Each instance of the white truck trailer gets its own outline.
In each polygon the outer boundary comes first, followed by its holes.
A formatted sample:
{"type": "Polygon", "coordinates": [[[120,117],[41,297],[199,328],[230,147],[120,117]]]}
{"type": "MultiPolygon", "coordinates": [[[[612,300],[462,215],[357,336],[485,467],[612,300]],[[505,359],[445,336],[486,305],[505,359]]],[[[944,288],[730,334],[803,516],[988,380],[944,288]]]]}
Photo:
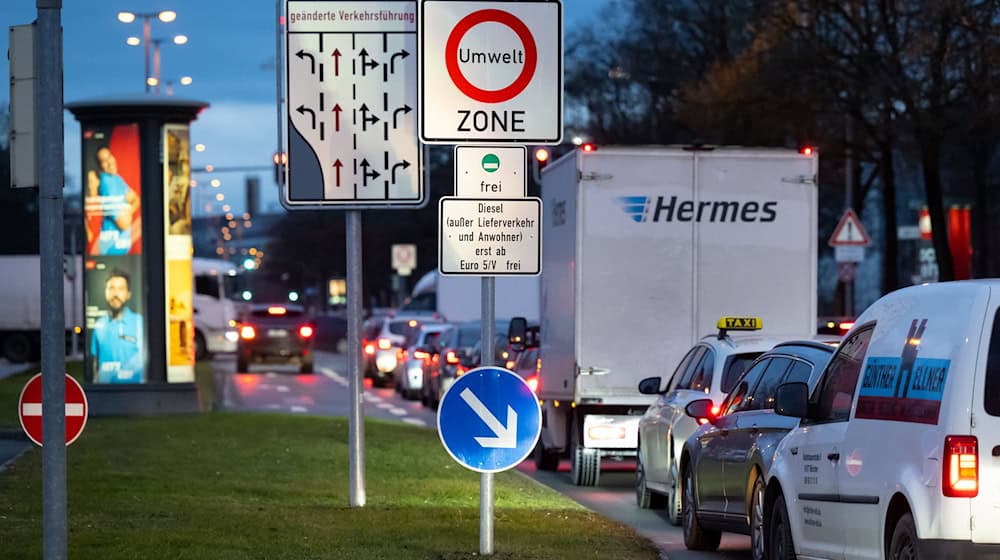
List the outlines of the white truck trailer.
{"type": "MultiPolygon", "coordinates": [[[[482,302],[482,279],[478,277],[442,276],[435,270],[424,275],[414,287],[410,301],[400,307],[400,313],[423,312],[435,312],[447,322],[459,322],[479,320],[481,316],[482,302]]],[[[509,319],[516,316],[523,316],[533,323],[538,321],[540,306],[540,282],[538,277],[499,277],[495,283],[495,316],[499,319],[509,319]]]]}
{"type": "Polygon", "coordinates": [[[539,468],[553,468],[567,452],[572,462],[572,481],[578,485],[598,484],[601,458],[635,456],[638,420],[655,398],[638,393],[639,380],[658,374],[668,380],[684,353],[701,337],[714,331],[718,318],[730,314],[762,317],[764,334],[813,333],[817,323],[817,157],[788,150],[733,148],[602,147],[594,152],[575,151],[550,164],[542,173],[543,221],[543,270],[541,292],[541,361],[539,397],[543,402],[543,430],[535,456],[539,468]]]}

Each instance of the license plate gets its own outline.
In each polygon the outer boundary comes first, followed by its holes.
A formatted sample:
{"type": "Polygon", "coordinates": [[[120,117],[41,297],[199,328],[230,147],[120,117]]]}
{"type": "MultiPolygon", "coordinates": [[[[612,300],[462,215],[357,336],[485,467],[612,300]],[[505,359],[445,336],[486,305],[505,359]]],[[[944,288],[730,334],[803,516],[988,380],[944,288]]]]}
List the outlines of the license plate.
{"type": "Polygon", "coordinates": [[[266,334],[270,337],[280,338],[288,336],[288,331],[283,329],[269,329],[266,334]]]}

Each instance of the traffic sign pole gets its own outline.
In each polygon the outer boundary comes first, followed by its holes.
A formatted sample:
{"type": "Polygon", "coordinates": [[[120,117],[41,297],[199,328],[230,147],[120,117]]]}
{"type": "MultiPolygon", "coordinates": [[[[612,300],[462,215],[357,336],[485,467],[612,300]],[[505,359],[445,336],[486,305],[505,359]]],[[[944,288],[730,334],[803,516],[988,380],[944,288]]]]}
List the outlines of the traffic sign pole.
{"type": "MultiPolygon", "coordinates": [[[[43,393],[42,411],[43,433],[56,442],[65,433],[65,330],[63,278],[64,232],[63,166],[64,162],[63,133],[63,72],[62,55],[61,0],[36,0],[37,16],[35,39],[35,64],[38,74],[37,108],[39,169],[40,256],[41,268],[41,358],[43,393]]],[[[45,445],[42,450],[43,558],[47,560],[66,559],[67,550],[66,445],[45,445]]]]}
{"type": "Polygon", "coordinates": [[[361,213],[356,210],[346,211],[347,277],[346,293],[348,317],[348,361],[350,402],[349,415],[349,449],[350,507],[363,507],[366,501],[365,488],[363,411],[362,395],[363,391],[361,364],[362,285],[362,248],[361,213]]]}
{"type": "MultiPolygon", "coordinates": [[[[492,366],[495,353],[495,277],[482,277],[481,346],[481,366],[492,366]]],[[[493,555],[493,473],[481,473],[480,502],[480,555],[493,555]]]]}

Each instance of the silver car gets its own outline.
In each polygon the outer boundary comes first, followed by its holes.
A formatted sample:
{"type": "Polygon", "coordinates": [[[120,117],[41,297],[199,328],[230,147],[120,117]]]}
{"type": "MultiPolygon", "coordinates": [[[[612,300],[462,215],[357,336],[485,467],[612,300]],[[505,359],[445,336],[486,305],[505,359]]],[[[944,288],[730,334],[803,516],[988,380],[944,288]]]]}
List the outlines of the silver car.
{"type": "Polygon", "coordinates": [[[397,390],[406,400],[415,400],[419,398],[423,387],[424,370],[435,356],[432,349],[433,345],[440,336],[450,325],[441,323],[424,323],[420,327],[418,332],[413,336],[412,343],[404,352],[394,372],[397,390]]]}

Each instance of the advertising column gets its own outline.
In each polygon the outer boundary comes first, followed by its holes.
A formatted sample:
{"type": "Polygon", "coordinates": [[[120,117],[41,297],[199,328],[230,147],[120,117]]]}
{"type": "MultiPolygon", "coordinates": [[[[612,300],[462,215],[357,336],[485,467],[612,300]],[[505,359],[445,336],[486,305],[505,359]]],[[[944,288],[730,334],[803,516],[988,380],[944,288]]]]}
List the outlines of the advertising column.
{"type": "Polygon", "coordinates": [[[146,379],[146,358],[143,314],[146,306],[143,287],[139,124],[84,127],[82,140],[86,244],[85,259],[85,292],[86,342],[85,377],[89,382],[102,384],[127,383],[144,383],[146,379]]]}
{"type": "Polygon", "coordinates": [[[189,127],[185,125],[165,125],[163,142],[164,158],[165,259],[167,358],[167,382],[173,383],[194,381],[195,348],[194,343],[192,253],[190,183],[190,154],[189,127]]]}

